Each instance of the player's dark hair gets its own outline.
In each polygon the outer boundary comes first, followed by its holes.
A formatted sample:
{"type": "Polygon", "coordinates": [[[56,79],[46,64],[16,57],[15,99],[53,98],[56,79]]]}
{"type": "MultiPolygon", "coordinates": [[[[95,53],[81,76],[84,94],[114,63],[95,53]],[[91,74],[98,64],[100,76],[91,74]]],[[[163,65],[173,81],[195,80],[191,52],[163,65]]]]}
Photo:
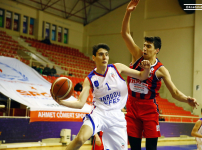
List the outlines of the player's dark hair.
{"type": "Polygon", "coordinates": [[[143,38],[145,39],[145,42],[150,42],[154,44],[155,49],[159,48],[160,51],[161,47],[161,38],[159,37],[153,36],[155,37],[147,37],[143,38]]]}
{"type": "Polygon", "coordinates": [[[110,49],[108,45],[103,43],[99,43],[99,44],[93,46],[93,55],[96,56],[96,52],[101,48],[105,49],[105,50],[109,51],[110,49]]]}

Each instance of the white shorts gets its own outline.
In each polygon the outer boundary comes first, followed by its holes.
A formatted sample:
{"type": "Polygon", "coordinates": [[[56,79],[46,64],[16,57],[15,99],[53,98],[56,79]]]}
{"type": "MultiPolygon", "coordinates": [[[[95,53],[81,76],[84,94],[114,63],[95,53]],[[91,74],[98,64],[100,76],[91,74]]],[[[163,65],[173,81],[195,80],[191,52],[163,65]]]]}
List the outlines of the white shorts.
{"type": "Polygon", "coordinates": [[[92,114],[87,114],[85,118],[84,117],[84,121],[83,125],[87,125],[91,127],[93,131],[93,135],[100,131],[103,131],[103,135],[102,137],[104,148],[104,150],[128,150],[128,144],[126,126],[126,122],[124,114],[120,111],[122,110],[103,111],[97,110],[99,109],[94,109],[92,114]]]}

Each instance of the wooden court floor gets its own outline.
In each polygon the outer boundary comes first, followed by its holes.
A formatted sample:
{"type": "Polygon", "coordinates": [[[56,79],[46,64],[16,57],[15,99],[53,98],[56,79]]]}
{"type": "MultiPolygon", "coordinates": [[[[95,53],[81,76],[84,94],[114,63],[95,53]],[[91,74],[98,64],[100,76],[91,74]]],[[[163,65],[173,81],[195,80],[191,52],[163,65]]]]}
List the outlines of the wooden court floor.
{"type": "MultiPolygon", "coordinates": [[[[182,150],[186,149],[187,150],[187,147],[190,150],[196,150],[196,144],[195,140],[191,139],[193,140],[185,140],[187,139],[180,140],[182,139],[176,140],[169,140],[163,139],[165,140],[159,140],[158,144],[158,148],[156,149],[162,150],[166,149],[165,150],[169,149],[174,150],[182,150]],[[174,146],[172,147],[165,147],[167,146],[174,146]]],[[[65,150],[66,146],[51,146],[47,147],[41,146],[42,147],[37,146],[39,147],[25,147],[19,148],[21,147],[15,148],[5,148],[8,150],[28,150],[26,149],[31,150],[65,150]]],[[[80,150],[92,150],[92,146],[90,145],[85,145],[81,147],[80,150]]],[[[142,150],[145,150],[145,144],[146,143],[142,142],[142,150]]],[[[130,148],[128,145],[129,150],[130,150],[130,148]]],[[[2,149],[1,147],[0,145],[0,149],[2,149]]]]}

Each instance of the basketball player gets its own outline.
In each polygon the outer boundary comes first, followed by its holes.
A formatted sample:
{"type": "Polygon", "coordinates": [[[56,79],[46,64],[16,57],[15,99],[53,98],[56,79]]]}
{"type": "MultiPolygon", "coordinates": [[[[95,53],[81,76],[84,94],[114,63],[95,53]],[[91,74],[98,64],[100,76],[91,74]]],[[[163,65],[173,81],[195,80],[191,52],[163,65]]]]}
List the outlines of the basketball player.
{"type": "Polygon", "coordinates": [[[123,73],[126,75],[143,80],[147,79],[149,74],[150,64],[147,60],[142,62],[142,67],[145,71],[139,71],[131,69],[124,65],[119,63],[113,64],[108,65],[109,55],[108,51],[111,49],[105,44],[98,44],[93,47],[93,54],[92,58],[96,65],[96,67],[85,79],[83,85],[83,89],[77,101],[61,101],[54,97],[53,98],[60,104],[68,107],[75,108],[82,108],[86,101],[89,94],[89,90],[92,90],[94,99],[94,108],[91,113],[86,115],[84,122],[78,134],[74,140],[67,146],[66,150],[77,150],[93,135],[100,131],[103,131],[103,135],[102,137],[104,148],[106,150],[128,150],[127,136],[126,127],[126,122],[124,114],[121,110],[125,105],[127,100],[128,95],[127,86],[125,81],[119,73],[123,73]]]}
{"type": "Polygon", "coordinates": [[[202,150],[202,125],[201,127],[202,123],[202,118],[200,118],[195,124],[195,125],[192,130],[191,135],[195,137],[196,137],[197,146],[197,150],[202,150]]]}
{"type": "Polygon", "coordinates": [[[159,94],[158,92],[160,88],[161,84],[161,79],[163,79],[166,86],[169,90],[172,95],[176,100],[187,103],[191,106],[195,108],[198,104],[196,99],[190,97],[185,95],[177,89],[171,79],[169,72],[157,58],[156,58],[161,48],[161,41],[160,37],[145,37],[145,43],[144,41],[143,51],[135,44],[130,33],[130,21],[131,13],[136,7],[139,1],[140,0],[131,0],[127,7],[125,15],[123,20],[122,27],[122,36],[125,42],[127,47],[132,55],[132,61],[130,65],[130,68],[141,71],[141,67],[138,66],[142,60],[149,60],[151,64],[150,75],[147,80],[141,81],[137,79],[132,77],[128,77],[127,82],[128,80],[128,99],[126,107],[127,107],[126,122],[127,120],[127,130],[129,142],[131,146],[131,150],[141,150],[141,146],[142,134],[146,139],[146,150],[157,150],[157,145],[158,137],[160,137],[159,117],[158,106],[155,99],[159,94]]]}

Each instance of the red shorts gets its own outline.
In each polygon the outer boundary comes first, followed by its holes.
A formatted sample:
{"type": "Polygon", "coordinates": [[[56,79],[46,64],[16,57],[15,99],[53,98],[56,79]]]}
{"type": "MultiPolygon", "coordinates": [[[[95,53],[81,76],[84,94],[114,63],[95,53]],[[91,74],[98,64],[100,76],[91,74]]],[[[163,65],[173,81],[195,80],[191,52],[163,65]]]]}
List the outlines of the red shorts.
{"type": "Polygon", "coordinates": [[[153,99],[148,100],[140,99],[135,98],[129,95],[128,97],[127,106],[126,104],[127,110],[126,118],[127,124],[127,132],[129,136],[138,138],[142,138],[142,134],[145,138],[156,138],[161,136],[160,133],[159,119],[158,106],[156,103],[157,102],[153,99]]]}

